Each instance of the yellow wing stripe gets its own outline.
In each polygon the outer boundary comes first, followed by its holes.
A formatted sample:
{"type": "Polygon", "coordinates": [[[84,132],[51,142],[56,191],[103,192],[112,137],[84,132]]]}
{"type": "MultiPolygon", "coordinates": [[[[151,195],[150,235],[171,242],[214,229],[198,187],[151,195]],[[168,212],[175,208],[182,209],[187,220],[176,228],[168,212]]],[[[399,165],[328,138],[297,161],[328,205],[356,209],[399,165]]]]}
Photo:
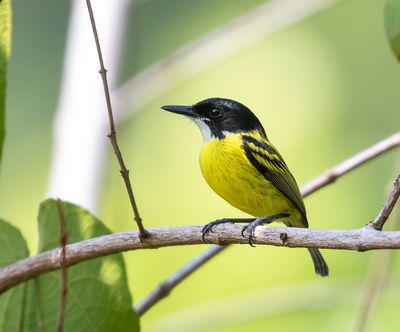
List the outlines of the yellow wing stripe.
{"type": "Polygon", "coordinates": [[[258,139],[252,136],[242,135],[242,139],[243,143],[242,147],[247,158],[260,174],[277,188],[285,197],[289,199],[292,203],[300,212],[303,218],[304,226],[307,226],[307,222],[306,213],[303,200],[299,190],[295,179],[288,169],[286,164],[280,155],[269,141],[258,139]]]}

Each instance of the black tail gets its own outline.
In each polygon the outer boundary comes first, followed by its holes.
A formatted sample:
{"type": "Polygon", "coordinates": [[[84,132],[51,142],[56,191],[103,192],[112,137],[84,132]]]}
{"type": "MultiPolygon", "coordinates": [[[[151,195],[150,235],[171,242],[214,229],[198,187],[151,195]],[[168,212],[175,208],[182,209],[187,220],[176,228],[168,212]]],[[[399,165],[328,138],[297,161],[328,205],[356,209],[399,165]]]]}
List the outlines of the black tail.
{"type": "Polygon", "coordinates": [[[319,250],[316,248],[308,248],[308,249],[313,261],[316,274],[321,275],[319,276],[325,277],[329,275],[329,269],[327,264],[319,250]]]}

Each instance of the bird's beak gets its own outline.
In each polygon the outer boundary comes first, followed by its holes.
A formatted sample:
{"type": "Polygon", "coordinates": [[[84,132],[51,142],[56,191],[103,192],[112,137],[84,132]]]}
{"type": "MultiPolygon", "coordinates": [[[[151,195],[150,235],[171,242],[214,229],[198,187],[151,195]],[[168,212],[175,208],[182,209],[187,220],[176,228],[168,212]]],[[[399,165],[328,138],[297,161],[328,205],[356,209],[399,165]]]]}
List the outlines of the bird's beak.
{"type": "Polygon", "coordinates": [[[165,105],[160,107],[165,110],[170,112],[179,114],[187,116],[194,118],[197,117],[197,114],[192,111],[192,107],[190,106],[171,105],[165,105]]]}

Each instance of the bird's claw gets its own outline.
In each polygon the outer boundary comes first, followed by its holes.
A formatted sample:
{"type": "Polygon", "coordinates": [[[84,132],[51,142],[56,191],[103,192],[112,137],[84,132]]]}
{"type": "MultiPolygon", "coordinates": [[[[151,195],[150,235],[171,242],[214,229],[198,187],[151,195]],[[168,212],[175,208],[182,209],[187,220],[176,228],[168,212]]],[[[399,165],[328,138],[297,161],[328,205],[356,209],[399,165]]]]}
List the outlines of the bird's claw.
{"type": "Polygon", "coordinates": [[[247,230],[248,235],[247,236],[248,242],[251,247],[255,247],[253,244],[254,235],[256,227],[263,224],[263,219],[259,218],[248,224],[243,227],[241,233],[243,237],[246,237],[245,233],[247,230]]]}
{"type": "Polygon", "coordinates": [[[241,233],[243,237],[246,237],[245,234],[246,230],[248,234],[247,239],[248,237],[248,242],[250,246],[254,247],[253,242],[255,235],[255,229],[259,226],[264,224],[265,223],[270,223],[275,220],[281,218],[288,217],[291,215],[288,213],[280,213],[274,215],[263,217],[258,218],[243,227],[241,233]]]}
{"type": "Polygon", "coordinates": [[[212,233],[214,233],[214,229],[217,225],[227,223],[234,223],[234,219],[230,219],[224,218],[222,219],[218,219],[205,225],[202,230],[202,238],[203,242],[206,242],[205,238],[207,234],[212,233]]]}
{"type": "Polygon", "coordinates": [[[245,234],[244,234],[247,229],[248,229],[249,225],[248,223],[247,225],[245,225],[242,229],[241,233],[242,237],[246,237],[245,234]]]}

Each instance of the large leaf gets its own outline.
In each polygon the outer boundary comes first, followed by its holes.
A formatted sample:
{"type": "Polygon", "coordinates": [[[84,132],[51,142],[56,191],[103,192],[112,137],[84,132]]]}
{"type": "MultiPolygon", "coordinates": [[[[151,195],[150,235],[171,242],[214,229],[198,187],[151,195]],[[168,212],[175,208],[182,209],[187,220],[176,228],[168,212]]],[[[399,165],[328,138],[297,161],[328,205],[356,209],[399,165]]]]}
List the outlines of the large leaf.
{"type": "MultiPolygon", "coordinates": [[[[113,255],[84,262],[68,268],[68,291],[64,327],[64,332],[95,331],[139,331],[139,324],[137,315],[132,311],[132,299],[127,285],[125,265],[121,254],[113,255]]],[[[35,281],[35,290],[36,298],[33,307],[29,306],[25,329],[27,331],[56,331],[60,298],[60,271],[55,271],[39,277],[35,281]]],[[[98,220],[85,210],[72,204],[62,203],[65,216],[69,243],[75,242],[110,233],[108,229],[98,220]]],[[[59,246],[60,224],[55,200],[48,200],[41,204],[38,218],[39,224],[39,253],[59,246]]]]}
{"type": "MultiPolygon", "coordinates": [[[[0,331],[16,331],[20,330],[23,314],[24,304],[24,300],[26,296],[27,286],[26,284],[22,284],[7,291],[0,296],[0,331]]],[[[2,267],[24,258],[28,256],[28,251],[26,243],[19,230],[2,220],[0,220],[0,267],[2,267]]]]}
{"type": "Polygon", "coordinates": [[[384,14],[384,20],[385,24],[386,32],[390,45],[398,60],[400,61],[400,0],[387,0],[386,2],[384,14]]]}
{"type": "Polygon", "coordinates": [[[7,71],[7,67],[10,51],[11,29],[11,9],[9,0],[2,0],[0,3],[0,160],[1,162],[2,151],[5,133],[5,125],[4,121],[5,107],[5,96],[7,71]]]}

